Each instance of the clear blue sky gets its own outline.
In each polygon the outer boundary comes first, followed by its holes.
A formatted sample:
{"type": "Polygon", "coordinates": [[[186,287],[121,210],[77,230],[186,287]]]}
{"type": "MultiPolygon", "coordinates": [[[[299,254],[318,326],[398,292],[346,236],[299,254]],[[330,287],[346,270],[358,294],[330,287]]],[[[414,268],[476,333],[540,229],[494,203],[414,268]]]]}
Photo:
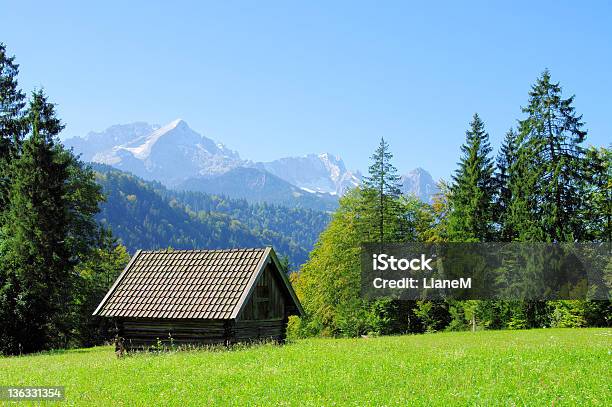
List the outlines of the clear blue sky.
{"type": "Polygon", "coordinates": [[[526,104],[529,87],[545,67],[550,69],[554,80],[560,81],[567,95],[576,94],[576,109],[585,116],[590,144],[603,145],[612,142],[612,2],[506,2],[498,4],[457,2],[429,6],[422,2],[406,2],[222,1],[208,3],[168,1],[156,5],[151,2],[41,2],[0,0],[1,19],[0,38],[21,64],[21,85],[28,91],[41,86],[46,89],[67,126],[65,136],[81,135],[119,123],[142,121],[163,124],[181,116],[194,129],[238,151],[245,159],[269,160],[285,156],[327,151],[341,155],[349,168],[367,169],[368,159],[382,135],[389,139],[397,166],[402,172],[421,165],[436,177],[446,177],[454,170],[460,145],[472,114],[477,111],[485,122],[495,148],[505,132],[521,116],[520,107],[526,104]]]}

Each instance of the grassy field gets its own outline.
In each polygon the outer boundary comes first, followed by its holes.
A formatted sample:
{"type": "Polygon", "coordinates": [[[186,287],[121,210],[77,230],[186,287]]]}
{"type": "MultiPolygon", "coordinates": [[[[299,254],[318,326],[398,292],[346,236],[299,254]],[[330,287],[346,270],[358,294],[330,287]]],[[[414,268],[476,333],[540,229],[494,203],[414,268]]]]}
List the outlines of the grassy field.
{"type": "Polygon", "coordinates": [[[196,351],[159,354],[139,354],[118,359],[109,346],[20,357],[0,358],[0,385],[66,385],[67,403],[75,405],[119,405],[132,406],[175,405],[185,406],[198,405],[453,405],[612,405],[612,329],[544,329],[527,331],[496,331],[453,333],[359,339],[315,339],[298,341],[284,346],[262,345],[228,351],[196,351]]]}

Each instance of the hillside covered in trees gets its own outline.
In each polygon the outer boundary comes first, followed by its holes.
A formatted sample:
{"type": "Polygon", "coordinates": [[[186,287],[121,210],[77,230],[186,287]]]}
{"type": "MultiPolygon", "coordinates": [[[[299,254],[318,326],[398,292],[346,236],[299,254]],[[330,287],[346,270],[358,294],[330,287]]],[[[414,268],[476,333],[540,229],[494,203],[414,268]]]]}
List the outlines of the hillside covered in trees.
{"type": "Polygon", "coordinates": [[[143,180],[133,175],[99,164],[91,164],[96,172],[96,180],[106,198],[97,217],[100,222],[108,227],[132,253],[138,249],[154,249],[171,247],[177,249],[249,247],[272,245],[281,257],[286,257],[292,267],[296,267],[305,262],[319,235],[329,221],[329,215],[323,212],[306,209],[292,208],[264,203],[255,204],[242,200],[196,192],[183,192],[166,189],[162,184],[143,180]]]}

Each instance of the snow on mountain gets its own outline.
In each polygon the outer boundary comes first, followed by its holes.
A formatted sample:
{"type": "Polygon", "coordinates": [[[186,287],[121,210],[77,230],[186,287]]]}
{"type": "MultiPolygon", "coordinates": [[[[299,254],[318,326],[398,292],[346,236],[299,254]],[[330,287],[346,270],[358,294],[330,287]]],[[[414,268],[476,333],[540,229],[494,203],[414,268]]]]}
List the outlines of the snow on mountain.
{"type": "Polygon", "coordinates": [[[135,147],[120,147],[132,153],[134,157],[143,160],[148,158],[154,145],[160,138],[176,128],[180,125],[187,124],[180,119],[173,121],[165,126],[158,129],[146,136],[136,139],[136,141],[129,144],[136,144],[135,147]]]}
{"type": "Polygon", "coordinates": [[[257,163],[256,166],[267,171],[292,184],[297,186],[307,192],[326,193],[341,196],[349,189],[358,186],[362,175],[358,172],[352,172],[347,170],[341,158],[328,153],[310,154],[300,157],[288,157],[264,163],[257,163]]]}
{"type": "Polygon", "coordinates": [[[81,154],[83,160],[88,161],[92,161],[94,156],[99,153],[111,150],[113,147],[127,143],[133,140],[149,134],[159,128],[159,126],[141,122],[130,123],[132,124],[120,125],[114,125],[101,132],[90,132],[84,137],[76,137],[65,140],[64,144],[69,147],[72,147],[77,153],[81,154]]]}
{"type": "Polygon", "coordinates": [[[113,126],[101,133],[90,133],[85,139],[77,138],[66,140],[66,144],[83,154],[83,159],[114,166],[120,169],[131,172],[145,179],[159,181],[171,187],[191,177],[221,174],[244,163],[237,153],[203,136],[191,129],[185,121],[178,119],[162,127],[139,123],[113,126]]]}
{"type": "Polygon", "coordinates": [[[399,177],[402,184],[401,191],[403,195],[413,195],[425,202],[431,203],[435,194],[439,193],[439,189],[436,183],[428,172],[421,168],[417,168],[399,177]]]}
{"type": "MultiPolygon", "coordinates": [[[[311,154],[300,157],[287,157],[268,162],[255,163],[241,159],[237,153],[192,130],[184,120],[177,119],[162,127],[141,122],[123,125],[114,125],[101,132],[91,132],[85,137],[78,137],[65,140],[65,144],[79,154],[83,160],[106,164],[134,174],[145,179],[159,181],[169,187],[199,190],[256,200],[267,199],[272,202],[293,202],[304,207],[318,207],[328,209],[330,200],[337,202],[337,198],[360,184],[362,176],[358,171],[349,171],[340,157],[329,153],[311,154]],[[256,184],[265,179],[265,188],[256,184]]],[[[401,176],[402,192],[406,195],[414,195],[426,202],[431,202],[434,194],[438,192],[436,184],[429,173],[420,167],[401,176]]]]}
{"type": "Polygon", "coordinates": [[[189,179],[178,185],[175,189],[204,192],[214,194],[220,194],[234,198],[244,199],[251,202],[265,202],[292,207],[307,208],[322,211],[334,211],[338,205],[337,197],[327,194],[322,194],[306,191],[278,177],[263,169],[252,167],[238,167],[223,174],[212,177],[201,177],[189,179]]]}

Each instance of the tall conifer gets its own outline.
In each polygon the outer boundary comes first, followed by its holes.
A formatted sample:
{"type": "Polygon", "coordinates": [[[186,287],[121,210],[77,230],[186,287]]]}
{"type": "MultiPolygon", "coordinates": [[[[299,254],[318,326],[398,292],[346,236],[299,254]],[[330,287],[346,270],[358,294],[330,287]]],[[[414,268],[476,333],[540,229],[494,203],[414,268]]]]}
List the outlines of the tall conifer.
{"type": "Polygon", "coordinates": [[[563,99],[561,85],[552,82],[549,71],[544,71],[533,86],[529,94],[529,105],[522,111],[528,116],[519,122],[517,158],[511,170],[510,188],[512,192],[512,199],[508,221],[513,229],[517,231],[519,240],[528,241],[572,241],[585,239],[586,235],[584,219],[580,215],[584,209],[584,194],[587,183],[585,172],[586,167],[585,154],[582,144],[586,137],[581,116],[576,114],[573,106],[574,96],[563,99]]]}
{"type": "Polygon", "coordinates": [[[493,163],[490,157],[491,148],[488,135],[485,130],[484,124],[478,114],[474,114],[473,119],[470,124],[470,128],[466,133],[466,141],[461,148],[462,156],[459,163],[459,167],[454,175],[450,193],[450,202],[451,210],[448,221],[448,236],[451,241],[486,241],[492,238],[493,232],[493,219],[492,208],[495,185],[493,175],[493,163]]]}
{"type": "Polygon", "coordinates": [[[497,157],[495,178],[496,188],[494,211],[495,222],[497,226],[497,233],[496,240],[507,242],[514,240],[516,236],[516,231],[512,229],[511,224],[507,221],[512,195],[510,188],[511,167],[515,164],[517,157],[517,133],[511,128],[506,134],[497,157]]]}
{"type": "Polygon", "coordinates": [[[0,43],[0,226],[2,223],[2,213],[7,203],[10,178],[8,164],[11,156],[14,156],[19,147],[24,130],[23,111],[26,103],[24,93],[19,89],[18,84],[17,77],[19,70],[19,65],[15,63],[15,58],[7,55],[5,44],[0,43]]]}
{"type": "Polygon", "coordinates": [[[376,239],[379,243],[383,243],[387,240],[394,240],[399,238],[401,228],[395,228],[400,211],[398,204],[398,199],[401,194],[401,187],[400,178],[397,174],[397,170],[392,163],[393,154],[390,152],[389,145],[382,137],[380,143],[371,158],[372,162],[369,168],[369,176],[365,177],[363,182],[364,188],[363,196],[370,211],[369,217],[371,221],[368,229],[371,231],[376,230],[377,234],[376,239]]]}
{"type": "Polygon", "coordinates": [[[58,154],[54,139],[64,127],[55,116],[54,107],[41,91],[33,93],[28,113],[28,121],[31,126],[31,135],[23,144],[21,155],[11,163],[12,180],[9,195],[10,200],[4,234],[7,238],[7,253],[4,257],[10,274],[9,281],[16,299],[11,320],[14,324],[15,339],[20,351],[28,352],[42,349],[61,334],[57,332],[58,316],[65,313],[70,291],[69,254],[66,242],[68,227],[68,212],[64,202],[69,163],[58,154]]]}

